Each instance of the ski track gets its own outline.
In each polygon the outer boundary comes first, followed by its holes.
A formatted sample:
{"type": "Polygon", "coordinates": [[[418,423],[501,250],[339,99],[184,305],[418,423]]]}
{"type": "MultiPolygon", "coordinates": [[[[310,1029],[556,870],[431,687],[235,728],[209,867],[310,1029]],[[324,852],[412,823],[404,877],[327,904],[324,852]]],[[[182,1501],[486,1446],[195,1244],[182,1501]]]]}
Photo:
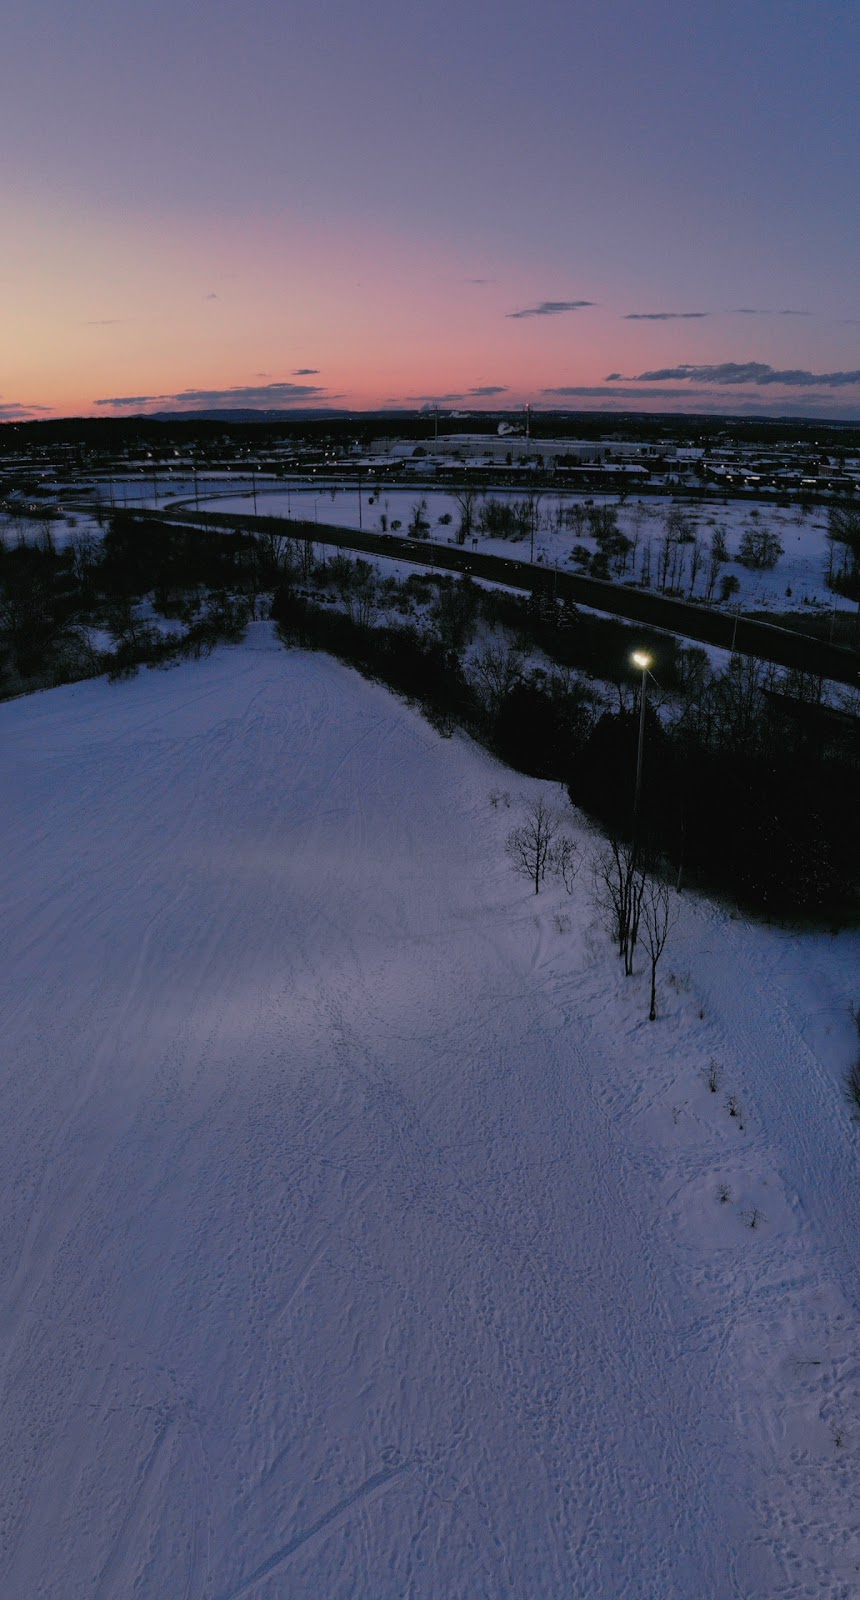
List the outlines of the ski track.
{"type": "MultiPolygon", "coordinates": [[[[107,1600],[141,1594],[209,1600],[306,1596],[471,1600],[538,1595],[553,1600],[848,1600],[860,1586],[860,1548],[852,1499],[858,1453],[858,1141],[839,1096],[858,941],[794,940],[687,898],[663,973],[658,1024],[643,1021],[644,976],[620,978],[580,878],[574,896],[534,895],[510,873],[502,845],[519,812],[489,807],[499,769],[464,739],[443,740],[402,703],[325,658],[278,650],[260,623],[244,647],[122,685],[82,684],[0,707],[6,856],[0,864],[3,1226],[0,1303],[0,1593],[7,1599],[107,1600]],[[722,1065],[722,1092],[710,1095],[702,1076],[711,1055],[722,1065]],[[741,1097],[743,1133],[723,1104],[728,1090],[741,1097]]],[[[505,775],[515,795],[559,791],[505,775]]]]}

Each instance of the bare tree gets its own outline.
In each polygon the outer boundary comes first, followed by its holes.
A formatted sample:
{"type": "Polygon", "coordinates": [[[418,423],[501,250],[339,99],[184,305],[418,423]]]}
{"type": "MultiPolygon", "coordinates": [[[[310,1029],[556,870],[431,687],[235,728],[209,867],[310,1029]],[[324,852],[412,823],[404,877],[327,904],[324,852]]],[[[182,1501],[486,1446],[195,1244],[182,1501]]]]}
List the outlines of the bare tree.
{"type": "Polygon", "coordinates": [[[97,567],[100,555],[100,542],[91,531],[75,532],[70,544],[75,578],[83,589],[89,589],[93,573],[97,567]]]}
{"type": "Polygon", "coordinates": [[[466,574],[463,578],[450,581],[440,588],[437,599],[431,610],[432,619],[446,648],[459,653],[473,638],[476,624],[477,600],[477,587],[466,574]]]}
{"type": "Polygon", "coordinates": [[[597,542],[601,543],[613,537],[618,532],[617,508],[609,505],[590,506],[588,516],[591,533],[597,542]]]}
{"type": "Polygon", "coordinates": [[[495,718],[508,695],[523,676],[523,657],[521,649],[509,642],[502,645],[490,646],[475,657],[470,669],[470,676],[490,716],[495,718]]]}
{"type": "Polygon", "coordinates": [[[457,544],[462,545],[472,536],[475,523],[475,509],[479,496],[477,491],[472,485],[466,485],[454,491],[453,498],[459,509],[460,517],[457,533],[457,544]]]}
{"type": "Polygon", "coordinates": [[[264,562],[275,576],[289,569],[292,559],[294,542],[287,530],[289,525],[285,524],[284,532],[269,524],[262,527],[253,534],[264,557],[264,562]]]}
{"type": "Polygon", "coordinates": [[[430,537],[430,524],[427,514],[427,499],[422,496],[413,505],[411,518],[408,524],[408,534],[415,539],[425,539],[430,537]]]}
{"type": "Polygon", "coordinates": [[[358,559],[355,563],[355,581],[352,589],[347,598],[347,606],[351,620],[356,624],[363,627],[373,627],[377,617],[377,590],[376,575],[371,563],[358,559]]]}
{"type": "Polygon", "coordinates": [[[593,896],[596,904],[606,917],[620,956],[624,961],[625,975],[632,976],[634,952],[638,938],[641,913],[647,877],[641,854],[634,843],[610,837],[606,845],[598,854],[593,864],[593,896]]]}
{"type": "Polygon", "coordinates": [[[728,555],[723,528],[717,528],[712,535],[710,545],[706,576],[706,584],[705,599],[707,604],[711,603],[717,581],[722,567],[728,559],[728,555]]]}
{"type": "Polygon", "coordinates": [[[292,542],[292,553],[303,581],[308,581],[314,569],[316,561],[315,547],[311,538],[297,535],[292,542]]]}
{"type": "Polygon", "coordinates": [[[759,526],[746,528],[741,540],[737,559],[745,567],[756,570],[772,570],[777,564],[784,552],[782,543],[778,534],[759,526]]]}
{"type": "Polygon", "coordinates": [[[568,895],[572,894],[580,863],[580,853],[576,844],[566,835],[560,835],[551,846],[549,856],[549,868],[563,883],[568,895]]]}
{"type": "Polygon", "coordinates": [[[330,560],[327,570],[329,581],[333,584],[352,621],[361,626],[372,626],[376,619],[378,594],[375,569],[370,563],[360,558],[352,560],[343,553],[339,553],[330,560]]]}
{"type": "Polygon", "coordinates": [[[692,598],[694,593],[698,576],[704,556],[703,548],[699,539],[694,537],[690,552],[690,574],[689,597],[692,598]]]}
{"type": "Polygon", "coordinates": [[[656,982],[657,968],[671,930],[678,916],[673,907],[669,885],[662,877],[651,876],[645,879],[641,907],[641,918],[645,945],[649,955],[650,965],[650,1001],[649,1020],[656,1020],[656,982]]]}
{"type": "Polygon", "coordinates": [[[831,506],[829,511],[827,537],[830,549],[827,582],[832,591],[856,602],[860,610],[860,509],[839,503],[831,506]]]}
{"type": "Polygon", "coordinates": [[[529,806],[526,821],[507,836],[505,848],[515,870],[532,881],[537,895],[551,861],[551,851],[558,832],[558,824],[541,796],[529,806]]]}
{"type": "Polygon", "coordinates": [[[670,567],[677,545],[671,522],[667,521],[659,547],[658,579],[661,589],[664,593],[668,585],[670,567]]]}
{"type": "Polygon", "coordinates": [[[542,493],[535,491],[529,491],[524,504],[526,508],[527,527],[530,540],[530,559],[534,559],[534,547],[535,537],[539,527],[540,515],[539,510],[542,498],[542,493]]]}

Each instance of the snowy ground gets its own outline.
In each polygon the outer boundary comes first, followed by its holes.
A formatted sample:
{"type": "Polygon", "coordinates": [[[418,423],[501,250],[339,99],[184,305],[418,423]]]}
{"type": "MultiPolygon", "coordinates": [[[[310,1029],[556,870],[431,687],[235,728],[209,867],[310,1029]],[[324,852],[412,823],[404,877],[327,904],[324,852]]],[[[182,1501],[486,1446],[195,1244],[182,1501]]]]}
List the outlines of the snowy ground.
{"type": "Polygon", "coordinates": [[[507,772],[463,738],[441,739],[414,711],[327,658],[285,652],[258,623],[244,646],[118,685],[86,682],[0,706],[2,861],[0,1236],[0,1591],[6,1600],[369,1598],[376,1600],[713,1600],[856,1596],[858,1589],[860,1143],[839,1085],[856,1040],[847,1007],[858,995],[858,935],[802,937],[755,927],[687,897],[664,964],[659,1021],[648,1024],[644,973],[625,982],[592,909],[584,871],[571,897],[555,887],[537,899],[506,861],[502,845],[529,795],[560,793],[507,772]],[[716,1094],[704,1081],[712,1057],[721,1071],[716,1094]]]}
{"type": "MultiPolygon", "coordinates": [[[[844,608],[853,609],[852,604],[832,595],[826,584],[828,554],[826,509],[819,507],[805,513],[798,506],[782,507],[767,503],[757,506],[733,500],[682,503],[683,516],[706,549],[716,528],[723,529],[730,560],[722,571],[736,576],[741,587],[730,605],[773,611],[844,608]],[[735,560],[746,529],[765,527],[779,537],[784,553],[772,571],[750,571],[735,560]]],[[[440,492],[385,488],[379,497],[365,485],[362,491],[361,524],[365,531],[381,532],[381,518],[401,521],[400,534],[405,534],[416,502],[425,499],[432,538],[444,542],[453,538],[460,516],[454,496],[440,492]],[[451,517],[450,525],[439,522],[445,514],[451,517]]],[[[355,529],[359,527],[358,491],[355,486],[337,489],[320,487],[257,492],[257,509],[260,514],[289,516],[355,529]]],[[[632,497],[617,508],[620,530],[638,542],[637,577],[645,543],[651,541],[652,582],[656,587],[659,546],[668,511],[679,502],[650,496],[639,501],[632,497]]],[[[565,530],[558,534],[552,528],[557,508],[584,502],[584,496],[546,494],[539,498],[540,529],[535,540],[535,558],[551,565],[568,566],[573,543],[581,542],[593,552],[594,540],[565,530]]],[[[480,537],[479,548],[486,553],[529,559],[530,543],[480,537]]],[[[213,499],[210,509],[251,514],[254,506],[250,492],[213,499]]],[[[497,499],[522,500],[523,491],[491,491],[497,499]]],[[[695,593],[701,599],[705,583],[704,566],[698,578],[695,593]]],[[[597,496],[594,504],[613,505],[613,500],[597,496]]]]}
{"type": "MultiPolygon", "coordinates": [[[[404,534],[417,501],[425,500],[432,539],[445,543],[453,540],[460,513],[454,496],[440,491],[385,486],[379,495],[368,482],[362,487],[360,512],[358,486],[310,485],[306,477],[276,488],[262,475],[255,480],[240,474],[200,474],[196,486],[192,477],[180,473],[119,478],[96,486],[105,513],[128,506],[160,507],[178,502],[213,510],[246,514],[278,515],[378,533],[398,520],[404,534]]],[[[737,577],[740,587],[728,607],[776,612],[854,610],[853,603],[832,594],[825,583],[829,556],[826,510],[712,499],[682,504],[684,516],[705,551],[716,528],[722,529],[730,559],[721,572],[737,577]],[[762,527],[779,536],[784,551],[773,571],[751,571],[735,560],[745,531],[762,527]]],[[[677,501],[656,496],[616,503],[611,497],[595,496],[595,505],[615,505],[621,530],[636,543],[635,573],[638,580],[645,546],[650,544],[652,583],[656,588],[660,544],[667,515],[677,501]]],[[[588,501],[583,495],[543,493],[533,555],[539,562],[580,571],[570,558],[575,542],[594,552],[593,538],[554,528],[557,510],[588,501]]],[[[101,533],[88,496],[77,506],[59,494],[66,514],[51,526],[55,543],[61,547],[81,532],[101,533]]],[[[478,548],[487,553],[529,560],[530,542],[487,538],[480,536],[478,548]]],[[[501,500],[521,500],[526,490],[497,489],[489,492],[501,500]]],[[[701,600],[705,585],[704,561],[693,591],[701,600]]],[[[38,536],[35,521],[29,533],[38,536]]],[[[689,574],[682,590],[689,590],[689,574]]]]}

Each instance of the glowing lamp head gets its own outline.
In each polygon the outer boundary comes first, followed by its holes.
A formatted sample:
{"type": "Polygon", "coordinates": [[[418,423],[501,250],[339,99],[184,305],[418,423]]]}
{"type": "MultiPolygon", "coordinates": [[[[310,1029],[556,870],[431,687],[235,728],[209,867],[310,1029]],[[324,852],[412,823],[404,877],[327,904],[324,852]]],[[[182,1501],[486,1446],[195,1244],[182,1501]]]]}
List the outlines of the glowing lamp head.
{"type": "Polygon", "coordinates": [[[645,671],[651,666],[652,658],[650,654],[642,651],[637,651],[632,654],[631,659],[634,665],[640,670],[645,671]]]}

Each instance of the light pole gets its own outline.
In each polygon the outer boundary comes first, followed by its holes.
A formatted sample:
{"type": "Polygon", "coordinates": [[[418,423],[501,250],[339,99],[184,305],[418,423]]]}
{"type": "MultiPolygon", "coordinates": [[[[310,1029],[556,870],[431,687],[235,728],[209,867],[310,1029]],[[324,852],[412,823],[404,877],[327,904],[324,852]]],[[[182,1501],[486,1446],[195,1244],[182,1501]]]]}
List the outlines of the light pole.
{"type": "Polygon", "coordinates": [[[631,657],[632,663],[641,671],[640,710],[633,820],[634,842],[635,843],[640,804],[644,745],[646,693],[646,680],[652,660],[651,655],[643,651],[635,651],[631,657]]]}

